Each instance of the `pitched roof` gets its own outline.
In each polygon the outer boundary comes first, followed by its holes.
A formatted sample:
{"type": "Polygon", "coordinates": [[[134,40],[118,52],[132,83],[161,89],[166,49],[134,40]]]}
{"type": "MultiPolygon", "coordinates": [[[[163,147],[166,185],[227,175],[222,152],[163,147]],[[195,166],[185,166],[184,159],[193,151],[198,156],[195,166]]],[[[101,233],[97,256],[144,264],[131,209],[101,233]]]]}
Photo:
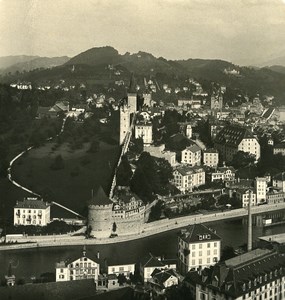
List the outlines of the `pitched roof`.
{"type": "Polygon", "coordinates": [[[204,153],[218,153],[218,150],[214,148],[209,148],[205,150],[204,149],[204,153]]]}
{"type": "Polygon", "coordinates": [[[282,173],[279,173],[273,177],[274,180],[283,181],[285,181],[285,172],[280,172],[282,173]]]}
{"type": "Polygon", "coordinates": [[[215,143],[219,144],[223,144],[227,146],[232,146],[237,147],[243,139],[250,139],[255,138],[251,132],[246,128],[240,126],[233,125],[225,127],[218,133],[218,134],[215,140],[215,143]]]}
{"type": "Polygon", "coordinates": [[[190,243],[204,242],[216,240],[221,240],[221,239],[216,233],[205,226],[206,225],[200,224],[189,225],[186,229],[182,230],[184,229],[181,230],[180,238],[184,241],[190,243]]]}
{"type": "Polygon", "coordinates": [[[50,206],[50,204],[42,200],[27,198],[26,198],[22,201],[18,201],[14,207],[15,208],[22,208],[41,209],[45,209],[50,206]]]}
{"type": "Polygon", "coordinates": [[[193,145],[186,147],[187,148],[183,151],[188,150],[194,153],[195,152],[201,151],[201,149],[198,145],[194,144],[193,145]]]}
{"type": "Polygon", "coordinates": [[[99,186],[95,192],[92,198],[90,199],[89,204],[90,205],[108,205],[113,204],[113,203],[106,194],[102,187],[103,186],[99,186]]]}
{"type": "Polygon", "coordinates": [[[285,147],[285,142],[283,142],[274,146],[274,149],[284,149],[285,147]]]}
{"type": "Polygon", "coordinates": [[[152,277],[156,279],[158,283],[162,285],[172,276],[177,277],[177,276],[176,272],[172,269],[166,270],[161,270],[155,269],[151,275],[152,277]]]}
{"type": "Polygon", "coordinates": [[[150,253],[149,254],[149,255],[141,260],[141,264],[144,268],[151,267],[164,267],[165,265],[163,263],[150,253]]]}

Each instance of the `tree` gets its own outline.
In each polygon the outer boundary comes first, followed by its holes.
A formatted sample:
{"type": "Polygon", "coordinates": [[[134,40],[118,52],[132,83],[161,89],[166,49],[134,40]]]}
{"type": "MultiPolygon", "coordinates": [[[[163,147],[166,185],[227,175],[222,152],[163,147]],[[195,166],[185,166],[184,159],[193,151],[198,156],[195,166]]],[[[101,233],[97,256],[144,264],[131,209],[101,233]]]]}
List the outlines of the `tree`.
{"type": "Polygon", "coordinates": [[[149,217],[149,221],[152,221],[159,220],[161,216],[162,212],[162,207],[163,203],[162,201],[158,201],[154,206],[152,206],[149,217]]]}
{"type": "Polygon", "coordinates": [[[100,142],[97,140],[95,139],[91,141],[90,147],[88,151],[88,152],[95,153],[99,151],[100,149],[100,142]]]}
{"type": "Polygon", "coordinates": [[[235,168],[237,169],[246,167],[247,166],[254,163],[256,159],[255,155],[247,152],[242,151],[238,151],[233,157],[232,162],[231,160],[231,165],[235,168]]]}
{"type": "Polygon", "coordinates": [[[112,226],[112,231],[115,233],[117,229],[117,226],[115,222],[114,222],[112,226]]]}
{"type": "Polygon", "coordinates": [[[132,140],[132,142],[130,146],[129,145],[129,149],[130,151],[135,153],[136,154],[141,154],[143,151],[144,147],[144,143],[142,138],[139,138],[132,140]]]}
{"type": "Polygon", "coordinates": [[[234,248],[230,246],[225,246],[222,251],[221,260],[222,261],[224,261],[231,258],[235,257],[236,255],[234,251],[234,248]]]}
{"type": "Polygon", "coordinates": [[[121,287],[124,283],[126,283],[127,280],[124,274],[119,274],[118,277],[118,282],[121,287]]]}
{"type": "Polygon", "coordinates": [[[54,160],[50,167],[53,170],[59,170],[64,168],[64,161],[61,155],[57,155],[54,160]]]}
{"type": "Polygon", "coordinates": [[[118,186],[128,186],[130,185],[130,181],[133,174],[132,170],[127,157],[124,155],[118,168],[116,176],[116,181],[118,186]]]}

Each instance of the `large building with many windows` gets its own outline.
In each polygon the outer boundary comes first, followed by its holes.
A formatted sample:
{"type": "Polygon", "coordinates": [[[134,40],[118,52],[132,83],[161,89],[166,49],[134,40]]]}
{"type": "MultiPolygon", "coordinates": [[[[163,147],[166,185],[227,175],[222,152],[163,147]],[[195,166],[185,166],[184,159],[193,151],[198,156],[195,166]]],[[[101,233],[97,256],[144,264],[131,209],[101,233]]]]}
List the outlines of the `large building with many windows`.
{"type": "Polygon", "coordinates": [[[215,264],[220,260],[221,250],[221,238],[212,230],[202,224],[193,224],[195,225],[190,225],[187,229],[181,230],[181,233],[178,238],[178,269],[181,274],[185,274],[191,270],[196,270],[211,266],[215,264]]]}
{"type": "Polygon", "coordinates": [[[285,256],[276,252],[265,249],[257,249],[219,263],[212,267],[204,269],[202,272],[189,272],[186,276],[184,280],[185,285],[189,287],[192,295],[193,299],[202,299],[231,300],[235,299],[240,300],[244,299],[251,300],[251,299],[260,300],[268,299],[273,300],[280,300],[285,299],[285,291],[284,287],[285,281],[285,256]]]}
{"type": "Polygon", "coordinates": [[[201,149],[195,144],[194,144],[184,149],[181,153],[181,163],[189,164],[189,165],[193,166],[200,165],[202,156],[201,155],[201,149]]]}
{"type": "Polygon", "coordinates": [[[259,143],[257,139],[247,128],[234,125],[230,125],[232,126],[227,126],[222,129],[218,134],[214,142],[215,147],[219,152],[223,160],[227,161],[231,161],[234,155],[239,151],[246,152],[255,155],[255,159],[258,160],[260,157],[260,147],[259,143]]]}
{"type": "Polygon", "coordinates": [[[44,201],[37,198],[31,198],[27,197],[22,201],[18,201],[14,207],[14,225],[31,225],[46,226],[50,221],[50,204],[44,201]]]}

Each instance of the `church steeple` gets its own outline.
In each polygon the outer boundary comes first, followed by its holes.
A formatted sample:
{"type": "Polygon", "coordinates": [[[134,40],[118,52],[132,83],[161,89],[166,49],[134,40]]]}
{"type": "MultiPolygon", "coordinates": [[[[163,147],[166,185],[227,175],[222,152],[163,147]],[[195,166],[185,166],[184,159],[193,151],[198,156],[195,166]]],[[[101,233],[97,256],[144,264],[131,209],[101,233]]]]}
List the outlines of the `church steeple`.
{"type": "Polygon", "coordinates": [[[134,73],[131,74],[130,84],[129,86],[128,93],[137,93],[136,86],[136,81],[134,75],[134,73]]]}

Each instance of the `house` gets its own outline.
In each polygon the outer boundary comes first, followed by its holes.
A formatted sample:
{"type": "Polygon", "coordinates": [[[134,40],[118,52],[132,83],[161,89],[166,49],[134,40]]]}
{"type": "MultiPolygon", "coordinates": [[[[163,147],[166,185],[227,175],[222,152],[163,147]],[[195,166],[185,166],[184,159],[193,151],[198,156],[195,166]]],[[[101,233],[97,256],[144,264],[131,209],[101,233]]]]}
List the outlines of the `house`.
{"type": "Polygon", "coordinates": [[[41,119],[45,117],[50,118],[56,118],[58,116],[58,112],[57,112],[53,110],[51,110],[51,107],[43,107],[39,106],[37,112],[37,118],[41,119]]]}
{"type": "Polygon", "coordinates": [[[265,177],[256,177],[254,183],[256,198],[257,204],[258,204],[266,202],[267,183],[267,178],[265,177]]]}
{"type": "Polygon", "coordinates": [[[209,268],[204,269],[202,272],[189,272],[184,279],[184,284],[189,290],[193,299],[236,299],[240,300],[245,299],[284,299],[284,293],[283,286],[285,278],[285,256],[276,252],[265,249],[256,249],[225,261],[209,268]]]}
{"type": "Polygon", "coordinates": [[[150,278],[151,280],[151,275],[155,269],[156,269],[160,270],[165,268],[165,264],[163,263],[158,259],[150,253],[149,254],[149,255],[141,260],[140,263],[139,267],[140,271],[140,274],[144,281],[145,282],[147,282],[150,278]]]}
{"type": "Polygon", "coordinates": [[[173,172],[173,176],[172,183],[183,193],[187,192],[187,191],[191,192],[195,186],[196,187],[206,184],[205,183],[205,170],[201,167],[182,166],[178,166],[173,172]]]}
{"type": "Polygon", "coordinates": [[[85,279],[93,279],[98,284],[98,278],[100,271],[99,259],[98,256],[94,259],[90,259],[90,258],[86,256],[86,248],[84,247],[82,252],[82,256],[78,258],[70,259],[66,261],[62,261],[56,264],[56,281],[69,281],[85,279]]]}
{"type": "Polygon", "coordinates": [[[256,194],[254,190],[255,189],[249,188],[238,188],[236,191],[236,195],[237,199],[241,202],[241,206],[243,207],[247,207],[249,204],[250,201],[252,207],[258,204],[256,198],[256,194]]]}
{"type": "Polygon", "coordinates": [[[179,276],[175,270],[171,269],[169,269],[165,270],[155,269],[151,275],[152,278],[149,281],[149,283],[154,290],[159,294],[164,293],[166,289],[172,286],[178,285],[179,277],[179,276]]]}
{"type": "Polygon", "coordinates": [[[266,202],[269,204],[273,204],[285,202],[285,192],[281,191],[280,190],[275,188],[272,188],[267,192],[266,197],[266,202]]]}
{"type": "Polygon", "coordinates": [[[214,146],[220,153],[222,157],[225,161],[231,161],[234,155],[239,151],[246,152],[255,155],[255,159],[258,160],[260,157],[260,147],[259,143],[257,139],[247,128],[235,125],[231,125],[223,128],[218,134],[214,142],[214,146]]]}
{"type": "Polygon", "coordinates": [[[197,166],[201,164],[201,148],[199,147],[195,144],[192,145],[181,151],[181,163],[189,164],[189,165],[193,166],[197,166]]]}
{"type": "Polygon", "coordinates": [[[151,144],[152,140],[152,124],[151,122],[141,121],[143,122],[138,122],[135,126],[135,138],[142,138],[145,145],[146,144],[151,144]]]}
{"type": "Polygon", "coordinates": [[[211,173],[211,181],[217,181],[222,180],[220,181],[227,182],[234,181],[235,179],[235,170],[234,168],[230,166],[229,167],[223,166],[225,167],[218,167],[215,171],[211,173]]]}
{"type": "Polygon", "coordinates": [[[189,225],[186,229],[182,229],[180,234],[178,238],[178,269],[182,275],[184,275],[191,270],[196,270],[211,266],[216,264],[220,260],[221,252],[221,238],[212,230],[202,224],[189,225]]]}
{"type": "Polygon", "coordinates": [[[23,225],[46,226],[50,221],[50,204],[46,202],[45,202],[41,199],[28,197],[21,201],[17,201],[16,205],[14,207],[14,225],[23,225]]]}
{"type": "Polygon", "coordinates": [[[272,186],[276,188],[278,188],[283,192],[285,192],[285,172],[281,172],[281,173],[276,174],[278,175],[273,176],[272,182],[272,186]]]}
{"type": "Polygon", "coordinates": [[[135,268],[135,263],[130,263],[128,264],[124,264],[112,265],[108,266],[108,274],[113,274],[117,276],[120,274],[123,274],[126,278],[130,278],[130,274],[134,274],[135,268]]]}
{"type": "Polygon", "coordinates": [[[204,165],[211,167],[216,167],[218,166],[219,158],[219,154],[217,150],[213,148],[209,148],[209,149],[204,150],[203,155],[203,161],[204,165]]]}
{"type": "Polygon", "coordinates": [[[285,142],[281,142],[283,143],[278,144],[273,147],[273,152],[274,156],[276,154],[280,154],[284,156],[285,156],[285,142]]]}

